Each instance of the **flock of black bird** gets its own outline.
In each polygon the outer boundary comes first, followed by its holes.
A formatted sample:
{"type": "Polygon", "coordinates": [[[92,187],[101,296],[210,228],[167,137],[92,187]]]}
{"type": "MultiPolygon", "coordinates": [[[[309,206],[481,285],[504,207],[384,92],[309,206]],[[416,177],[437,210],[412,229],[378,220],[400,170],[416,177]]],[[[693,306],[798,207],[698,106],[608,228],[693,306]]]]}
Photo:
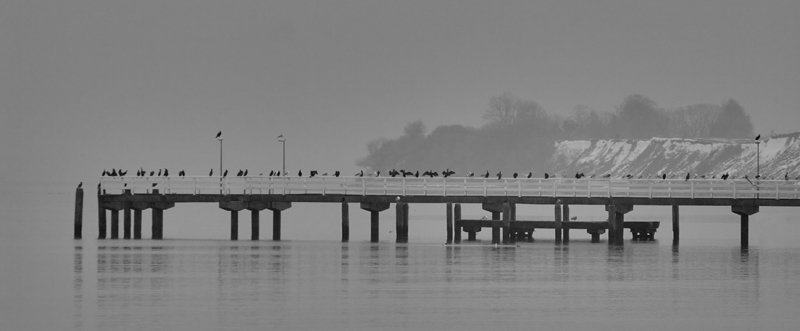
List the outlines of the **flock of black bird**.
{"type": "MultiPolygon", "coordinates": [[[[691,179],[719,179],[723,180],[736,179],[736,176],[732,176],[727,172],[718,176],[701,175],[688,173],[684,176],[680,176],[673,173],[669,177],[666,173],[651,175],[645,175],[633,176],[631,173],[619,178],[624,179],[683,179],[687,181],[691,179]]],[[[430,170],[422,172],[418,171],[413,172],[402,169],[400,170],[392,169],[387,173],[391,177],[415,177],[413,178],[426,177],[434,178],[440,176],[446,178],[453,176],[457,173],[448,168],[440,173],[439,172],[430,170]]],[[[594,174],[587,176],[582,171],[573,176],[544,173],[543,179],[558,178],[573,178],[578,179],[587,178],[592,179],[596,178],[607,179],[611,178],[612,174],[606,174],[598,177],[594,174]]],[[[149,173],[142,168],[136,171],[136,177],[169,177],[169,170],[165,168],[151,171],[149,173]]],[[[102,176],[115,177],[125,177],[129,171],[120,169],[112,169],[111,171],[103,170],[102,176]]],[[[382,172],[378,171],[366,174],[362,170],[354,174],[355,177],[380,177],[382,172]]],[[[290,177],[289,173],[278,170],[269,172],[268,177],[290,177]]],[[[318,171],[312,169],[308,174],[309,178],[320,176],[330,176],[327,172],[320,175],[318,171]]],[[[512,178],[533,178],[533,173],[529,172],[523,177],[516,172],[511,175],[512,178]]],[[[240,170],[236,173],[236,177],[248,177],[249,169],[240,170]]],[[[503,178],[503,173],[500,171],[493,176],[499,180],[503,178]]],[[[483,174],[478,177],[488,178],[491,176],[488,170],[483,174]]],[[[178,172],[178,177],[186,177],[186,172],[182,170],[178,172]]],[[[468,172],[466,177],[472,178],[477,175],[472,172],[468,172]]],[[[337,170],[331,174],[336,177],[340,176],[341,172],[337,170]]],[[[296,177],[303,177],[303,171],[299,170],[296,177]]],[[[787,171],[783,179],[790,180],[789,174],[787,171]]],[[[222,175],[223,178],[228,176],[228,170],[225,170],[222,175]]],[[[213,167],[208,174],[209,177],[213,176],[214,172],[213,167]]],[[[751,180],[746,174],[742,179],[751,180]]],[[[763,179],[760,175],[753,177],[756,179],[763,179]]],[[[800,180],[800,176],[796,176],[793,180],[800,180]]],[[[262,172],[257,176],[265,176],[262,172]]]]}

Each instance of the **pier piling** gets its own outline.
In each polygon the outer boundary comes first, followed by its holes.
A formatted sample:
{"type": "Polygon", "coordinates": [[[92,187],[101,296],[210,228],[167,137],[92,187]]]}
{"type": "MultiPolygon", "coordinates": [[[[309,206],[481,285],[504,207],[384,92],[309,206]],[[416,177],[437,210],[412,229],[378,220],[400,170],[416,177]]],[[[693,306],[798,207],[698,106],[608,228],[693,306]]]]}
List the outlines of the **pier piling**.
{"type": "Polygon", "coordinates": [[[287,209],[291,207],[291,202],[270,202],[267,208],[273,212],[273,240],[277,241],[281,240],[281,215],[282,211],[287,209]]]}
{"type": "MultiPolygon", "coordinates": [[[[562,206],[562,222],[565,222],[563,223],[569,222],[570,218],[569,204],[564,203],[562,206]]],[[[568,226],[564,226],[562,230],[563,234],[563,241],[564,243],[568,243],[570,239],[570,229],[568,226]]]]}
{"type": "Polygon", "coordinates": [[[98,239],[106,239],[107,231],[106,209],[100,205],[98,207],[98,239]]]}
{"type": "Polygon", "coordinates": [[[749,216],[756,214],[759,210],[759,206],[732,206],[732,212],[736,214],[740,215],[740,238],[742,247],[749,247],[749,216]]]}
{"type": "Polygon", "coordinates": [[[454,221],[454,242],[456,243],[460,243],[461,241],[461,236],[462,228],[460,224],[461,216],[461,205],[460,203],[456,203],[454,207],[453,213],[454,221]]]}
{"type": "Polygon", "coordinates": [[[361,202],[361,209],[368,211],[372,214],[370,215],[371,223],[371,242],[379,242],[379,212],[389,209],[389,203],[383,203],[361,202]]]}
{"type": "Polygon", "coordinates": [[[405,226],[405,221],[403,203],[398,201],[395,205],[396,205],[396,230],[395,228],[396,236],[396,242],[400,243],[404,242],[403,230],[405,226]]]}
{"type": "Polygon", "coordinates": [[[452,202],[447,202],[446,205],[446,224],[447,236],[446,241],[448,244],[453,242],[453,206],[452,202]]]}
{"type": "Polygon", "coordinates": [[[347,202],[343,201],[342,201],[341,205],[342,223],[342,232],[341,234],[342,238],[342,242],[348,242],[349,240],[349,207],[347,202]]]}
{"type": "Polygon", "coordinates": [[[77,188],[76,191],[75,200],[74,223],[74,239],[82,239],[82,227],[83,205],[83,199],[84,193],[82,188],[77,188]]]}
{"type": "Polygon", "coordinates": [[[119,210],[115,209],[111,209],[111,232],[110,239],[118,239],[119,237],[119,210]]]}
{"type": "Polygon", "coordinates": [[[251,210],[251,240],[256,241],[260,239],[260,212],[268,207],[269,203],[261,201],[251,201],[247,203],[246,209],[251,210]]]}
{"type": "Polygon", "coordinates": [[[408,242],[409,234],[409,204],[404,202],[403,205],[403,219],[404,217],[403,224],[403,242],[408,242]]]}
{"type": "Polygon", "coordinates": [[[127,203],[126,206],[123,210],[123,238],[126,239],[131,239],[132,222],[131,217],[131,210],[127,203]]]}
{"type": "Polygon", "coordinates": [[[555,240],[556,244],[562,243],[562,219],[561,214],[562,210],[561,205],[561,201],[557,200],[555,204],[554,210],[555,234],[555,240]]]}
{"type": "Polygon", "coordinates": [[[672,205],[672,219],[673,241],[673,245],[678,245],[680,236],[679,223],[679,205],[672,205]]]}
{"type": "Polygon", "coordinates": [[[511,242],[511,238],[512,236],[510,232],[511,230],[511,214],[510,207],[509,203],[503,203],[502,239],[503,244],[507,244],[511,242]]]}
{"type": "Polygon", "coordinates": [[[141,239],[142,221],[142,210],[140,209],[133,209],[133,239],[141,239]]]}

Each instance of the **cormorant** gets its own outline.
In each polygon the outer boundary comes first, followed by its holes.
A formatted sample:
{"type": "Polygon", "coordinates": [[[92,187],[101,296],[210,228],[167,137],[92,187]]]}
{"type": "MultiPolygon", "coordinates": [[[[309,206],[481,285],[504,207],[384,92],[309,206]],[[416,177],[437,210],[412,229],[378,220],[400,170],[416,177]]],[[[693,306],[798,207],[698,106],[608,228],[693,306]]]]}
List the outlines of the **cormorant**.
{"type": "Polygon", "coordinates": [[[497,178],[499,181],[502,177],[502,171],[499,171],[497,174],[497,178]]]}
{"type": "Polygon", "coordinates": [[[485,174],[484,173],[484,178],[488,178],[490,174],[488,170],[487,170],[485,174]]]}
{"type": "Polygon", "coordinates": [[[469,178],[474,177],[474,173],[473,172],[469,172],[468,175],[469,178]]]}
{"type": "Polygon", "coordinates": [[[334,173],[335,177],[339,177],[340,175],[340,171],[336,170],[334,173]]]}
{"type": "Polygon", "coordinates": [[[527,178],[531,178],[532,176],[532,172],[529,172],[526,177],[527,178]]]}
{"type": "Polygon", "coordinates": [[[235,176],[240,177],[243,175],[243,170],[240,169],[237,173],[238,174],[235,176]]]}
{"type": "Polygon", "coordinates": [[[79,189],[82,188],[82,182],[80,182],[77,188],[79,189]]]}
{"type": "Polygon", "coordinates": [[[216,134],[215,138],[218,139],[221,137],[221,131],[219,131],[217,135],[216,134]]]}
{"type": "Polygon", "coordinates": [[[102,175],[100,176],[107,176],[108,174],[108,173],[104,168],[102,175]]]}
{"type": "Polygon", "coordinates": [[[310,173],[310,178],[312,178],[317,175],[318,172],[315,170],[311,170],[310,173]]]}
{"type": "Polygon", "coordinates": [[[544,176],[545,179],[548,179],[549,178],[549,174],[547,173],[545,173],[544,176]]]}
{"type": "Polygon", "coordinates": [[[158,183],[152,183],[151,187],[155,187],[157,184],[158,183]]]}
{"type": "Polygon", "coordinates": [[[419,171],[417,170],[414,175],[417,179],[419,176],[419,171]]]}
{"type": "Polygon", "coordinates": [[[160,177],[162,173],[162,169],[159,169],[158,176],[160,177]]]}
{"type": "Polygon", "coordinates": [[[755,137],[755,141],[758,141],[760,139],[761,135],[759,134],[755,137]]]}
{"type": "Polygon", "coordinates": [[[154,176],[155,172],[156,171],[151,171],[149,176],[154,176]]]}
{"type": "Polygon", "coordinates": [[[513,178],[515,178],[515,180],[518,176],[518,173],[514,172],[516,173],[513,173],[513,178]]]}
{"type": "Polygon", "coordinates": [[[222,176],[223,178],[227,176],[228,170],[226,169],[223,174],[222,176]]]}
{"type": "Polygon", "coordinates": [[[164,171],[164,177],[168,177],[169,176],[168,171],[169,170],[165,168],[164,171]]]}
{"type": "Polygon", "coordinates": [[[271,176],[270,177],[274,175],[274,171],[270,171],[269,175],[267,176],[271,176]]]}
{"type": "Polygon", "coordinates": [[[688,181],[689,180],[691,175],[689,174],[691,173],[687,173],[687,175],[685,177],[685,181],[688,181]]]}
{"type": "Polygon", "coordinates": [[[665,180],[666,178],[666,173],[665,173],[663,174],[662,174],[661,178],[662,176],[662,180],[665,180]]]}
{"type": "Polygon", "coordinates": [[[245,169],[243,176],[245,176],[246,177],[248,173],[248,169],[245,169]]]}
{"type": "Polygon", "coordinates": [[[128,171],[124,171],[124,172],[120,169],[119,173],[120,177],[122,177],[126,175],[128,171]]]}
{"type": "Polygon", "coordinates": [[[302,170],[299,170],[298,173],[298,177],[302,177],[302,170]]]}
{"type": "Polygon", "coordinates": [[[354,176],[360,177],[363,177],[363,170],[359,170],[361,171],[354,176]]]}
{"type": "Polygon", "coordinates": [[[208,176],[211,177],[213,174],[213,167],[210,171],[208,176]]]}
{"type": "Polygon", "coordinates": [[[116,169],[113,169],[112,167],[112,171],[110,175],[110,176],[115,177],[117,176],[116,169]]]}

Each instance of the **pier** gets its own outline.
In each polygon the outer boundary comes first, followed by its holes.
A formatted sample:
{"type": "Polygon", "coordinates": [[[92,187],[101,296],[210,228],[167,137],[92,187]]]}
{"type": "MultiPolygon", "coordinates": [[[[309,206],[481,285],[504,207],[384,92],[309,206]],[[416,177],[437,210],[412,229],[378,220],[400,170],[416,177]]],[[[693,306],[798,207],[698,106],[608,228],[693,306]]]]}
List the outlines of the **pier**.
{"type": "MultiPolygon", "coordinates": [[[[251,240],[259,240],[260,211],[272,210],[273,240],[281,240],[281,212],[302,203],[328,203],[341,205],[342,223],[341,241],[349,241],[350,204],[357,204],[361,209],[370,213],[371,242],[379,241],[378,221],[382,212],[395,207],[397,242],[408,242],[409,204],[442,204],[446,207],[444,223],[447,243],[461,242],[463,232],[467,233],[467,241],[472,241],[483,228],[492,229],[492,243],[510,243],[531,238],[535,229],[554,229],[556,243],[570,241],[570,230],[585,230],[596,243],[606,232],[609,245],[622,245],[625,228],[629,229],[635,240],[652,240],[660,222],[625,222],[625,215],[640,205],[672,206],[673,244],[679,243],[679,206],[730,206],[732,213],[740,216],[742,246],[748,246],[750,216],[758,212],[760,207],[800,207],[800,181],[699,180],[623,179],[515,179],[475,178],[347,177],[231,177],[102,177],[97,191],[99,239],[119,239],[119,211],[123,211],[123,239],[141,239],[141,212],[148,209],[152,211],[152,239],[163,239],[164,212],[180,203],[215,203],[230,214],[231,240],[238,240],[239,212],[246,209],[251,213],[251,240]],[[609,217],[603,222],[580,222],[569,219],[569,205],[603,205],[609,217]],[[554,207],[553,220],[517,220],[516,207],[520,205],[548,205],[554,207]],[[480,204],[492,217],[480,220],[461,219],[462,204],[480,204]],[[107,217],[111,213],[111,232],[107,231],[107,217]]],[[[76,193],[75,238],[81,238],[83,191],[76,193]]]]}

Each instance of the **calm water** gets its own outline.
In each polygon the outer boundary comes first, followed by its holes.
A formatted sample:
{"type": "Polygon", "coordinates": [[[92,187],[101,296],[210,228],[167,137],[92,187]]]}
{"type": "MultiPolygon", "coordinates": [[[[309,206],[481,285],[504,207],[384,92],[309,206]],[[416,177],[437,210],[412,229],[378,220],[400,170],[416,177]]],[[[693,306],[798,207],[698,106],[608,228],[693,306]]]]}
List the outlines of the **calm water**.
{"type": "MultiPolygon", "coordinates": [[[[494,247],[485,242],[448,246],[440,243],[444,232],[434,215],[411,216],[411,244],[395,244],[389,231],[392,220],[382,221],[382,243],[368,244],[368,215],[356,215],[351,207],[352,242],[338,243],[338,231],[332,237],[301,230],[318,221],[338,226],[338,209],[315,211],[317,218],[285,213],[284,241],[238,241],[198,239],[179,231],[180,226],[195,227],[192,233],[209,238],[227,237],[224,211],[207,220],[191,211],[167,213],[166,237],[191,237],[159,241],[95,240],[96,215],[86,212],[86,240],[71,240],[72,195],[47,195],[31,193],[3,194],[0,227],[0,330],[315,330],[370,330],[377,329],[486,330],[491,328],[657,330],[796,330],[800,315],[800,246],[793,238],[800,230],[791,210],[771,214],[762,210],[751,223],[751,248],[742,250],[738,245],[738,224],[736,216],[714,212],[720,219],[690,210],[683,215],[681,246],[672,247],[668,228],[657,234],[659,241],[647,243],[626,242],[625,248],[610,248],[606,243],[590,244],[588,234],[574,233],[570,245],[554,245],[551,231],[536,231],[536,242],[494,247]],[[33,196],[44,204],[35,205],[29,202],[33,196]],[[196,228],[213,228],[206,234],[196,228]]],[[[641,209],[639,218],[669,220],[668,208],[648,213],[641,209]]],[[[592,213],[575,210],[584,220],[592,213]]],[[[250,225],[240,217],[240,229],[250,225]]],[[[240,238],[249,238],[247,230],[240,232],[240,238]]],[[[268,230],[261,238],[270,238],[268,230]]]]}

